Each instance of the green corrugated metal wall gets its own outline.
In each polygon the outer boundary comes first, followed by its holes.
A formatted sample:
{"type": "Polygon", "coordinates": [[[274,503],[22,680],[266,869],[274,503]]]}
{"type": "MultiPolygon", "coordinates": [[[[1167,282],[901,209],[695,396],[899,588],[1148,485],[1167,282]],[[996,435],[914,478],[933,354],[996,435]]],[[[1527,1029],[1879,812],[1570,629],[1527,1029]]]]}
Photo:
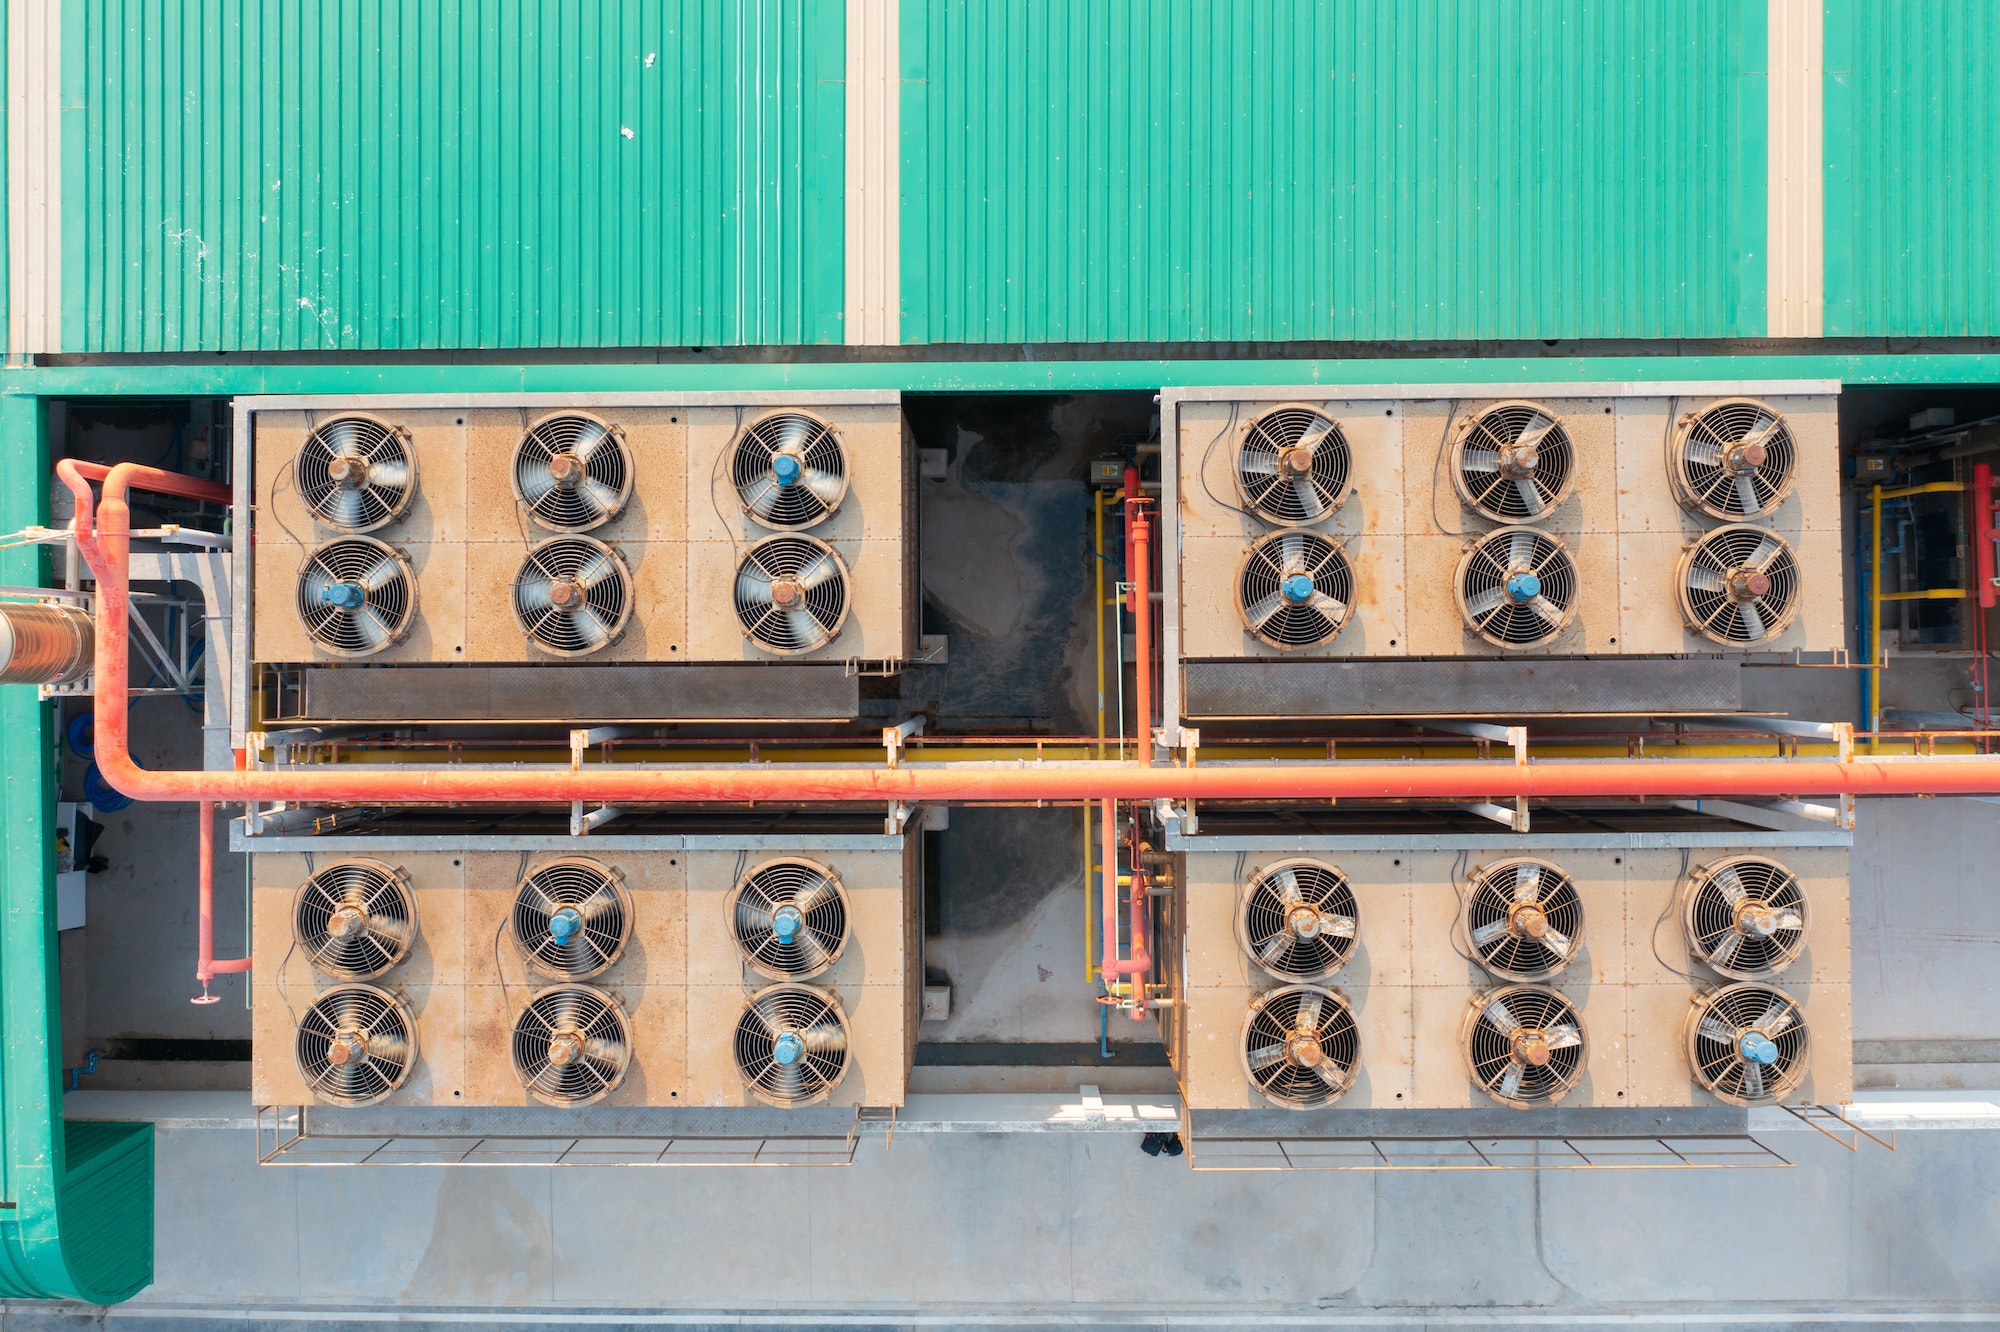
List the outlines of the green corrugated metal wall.
{"type": "Polygon", "coordinates": [[[1332,6],[1292,0],[1157,5],[1148,0],[973,0],[904,4],[904,341],[920,342],[1740,336],[1764,332],[1764,7],[1760,0],[1689,0],[1636,6],[1568,0],[1380,0],[1332,6]]]}
{"type": "Polygon", "coordinates": [[[1826,6],[1825,165],[1826,332],[1831,335],[1992,335],[2000,332],[2000,7],[1991,0],[1829,0],[1826,6]]]}
{"type": "Polygon", "coordinates": [[[232,349],[323,350],[839,342],[840,338],[844,9],[839,0],[698,0],[666,6],[635,0],[581,5],[550,0],[96,0],[68,5],[63,47],[82,95],[81,160],[65,161],[64,348],[100,352],[232,349]]]}

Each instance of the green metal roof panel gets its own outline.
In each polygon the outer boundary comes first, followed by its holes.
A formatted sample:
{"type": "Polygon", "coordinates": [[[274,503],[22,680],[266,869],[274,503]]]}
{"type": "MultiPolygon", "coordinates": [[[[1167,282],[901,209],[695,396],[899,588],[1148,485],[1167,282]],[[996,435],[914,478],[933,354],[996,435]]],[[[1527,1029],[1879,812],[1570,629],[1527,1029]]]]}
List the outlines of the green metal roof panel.
{"type": "Polygon", "coordinates": [[[1361,0],[1337,5],[1203,0],[1161,7],[1145,0],[907,0],[903,7],[903,339],[906,343],[1739,336],[1764,332],[1764,5],[1758,0],[1603,6],[1564,0],[1361,0]]]}
{"type": "Polygon", "coordinates": [[[821,343],[841,340],[844,10],[838,0],[691,0],[668,7],[628,0],[576,7],[553,0],[359,0],[346,4],[184,0],[104,0],[65,8],[65,207],[63,347],[74,351],[309,350],[821,343]]]}
{"type": "Polygon", "coordinates": [[[2000,82],[2000,7],[1987,0],[1826,0],[1824,174],[1827,335],[1931,336],[2000,334],[2000,82]]]}

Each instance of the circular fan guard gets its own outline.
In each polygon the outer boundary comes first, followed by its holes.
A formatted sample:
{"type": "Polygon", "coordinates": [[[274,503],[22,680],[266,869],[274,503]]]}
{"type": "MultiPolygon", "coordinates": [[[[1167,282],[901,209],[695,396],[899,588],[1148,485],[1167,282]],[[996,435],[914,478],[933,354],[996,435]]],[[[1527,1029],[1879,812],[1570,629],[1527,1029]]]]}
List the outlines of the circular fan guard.
{"type": "Polygon", "coordinates": [[[533,869],[518,886],[510,918],[515,939],[527,963],[541,973],[560,979],[579,980],[601,973],[618,960],[630,939],[633,917],[631,897],[616,870],[584,857],[561,857],[533,869]]]}
{"type": "Polygon", "coordinates": [[[748,1000],[734,1032],[734,1059],[747,1088],[760,1100],[777,1107],[797,1107],[825,1098],[837,1087],[847,1071],[849,1035],[845,1016],[835,995],[808,986],[782,983],[759,992],[748,1000]]]}
{"type": "Polygon", "coordinates": [[[1550,642],[1566,627],[1576,608],[1577,578],[1574,563],[1562,541],[1548,534],[1527,527],[1503,527],[1481,537],[1463,553],[1455,575],[1457,600],[1464,622],[1481,638],[1502,648],[1526,648],[1550,642]]]}
{"type": "Polygon", "coordinates": [[[623,633],[632,610],[632,577],[622,558],[609,546],[586,536],[570,536],[547,539],[529,550],[516,574],[510,595],[516,622],[531,642],[549,654],[569,657],[591,654],[615,642],[623,633]]]}
{"type": "Polygon", "coordinates": [[[418,1047],[416,1022],[408,1006],[398,997],[374,986],[356,984],[337,987],[320,994],[300,1018],[294,1043],[299,1072],[315,1095],[335,1103],[355,1106],[371,1104],[390,1095],[403,1085],[415,1064],[418,1047]]]}
{"type": "Polygon", "coordinates": [[[1727,646],[1747,646],[1773,640],[1787,628],[1797,610],[1800,574],[1792,546],[1781,537],[1758,527],[1731,525],[1707,533],[1682,553],[1676,579],[1683,618],[1691,629],[1714,642],[1727,646]]]}
{"type": "Polygon", "coordinates": [[[561,531],[584,531],[614,519],[629,501],[635,471],[631,454],[620,428],[588,414],[566,413],[543,419],[528,430],[515,447],[510,471],[515,496],[540,526],[561,531]]]}
{"type": "Polygon", "coordinates": [[[1489,408],[1468,423],[1453,446],[1452,474],[1463,504],[1486,518],[1505,523],[1536,520],[1564,501],[1575,478],[1572,442],[1560,420],[1537,404],[1511,401],[1489,408]]]}
{"type": "Polygon", "coordinates": [[[517,1016],[511,1031],[510,1051],[512,1070],[532,1097],[548,1105],[581,1106],[597,1101],[617,1087],[629,1068],[632,1055],[631,1027],[621,1005],[612,995],[590,986],[570,984],[551,987],[535,994],[517,1016]]]}
{"type": "Polygon", "coordinates": [[[762,418],[746,428],[735,444],[730,464],[732,480],[743,508],[761,525],[782,530],[796,530],[816,525],[836,511],[847,493],[848,475],[844,449],[832,425],[801,412],[781,412],[762,418]]]}
{"type": "Polygon", "coordinates": [[[1692,1075],[1703,1088],[1725,1102],[1743,1106],[1774,1102],[1796,1089],[1807,1074],[1808,1034],[1799,1005],[1788,995],[1774,986],[1738,982],[1696,997],[1690,1008],[1686,1028],[1686,1048],[1692,1075]]]}
{"type": "Polygon", "coordinates": [[[1288,1108],[1309,1109],[1327,1104],[1350,1089],[1359,1071],[1359,1029],[1347,1000],[1335,991],[1315,985],[1291,985],[1262,994],[1252,1003],[1243,1024],[1239,1048],[1246,1077],[1265,1098],[1288,1108]]]}
{"type": "Polygon", "coordinates": [[[1462,927],[1469,945],[1480,965],[1497,975],[1518,980],[1540,980],[1560,972],[1575,955],[1584,923],[1581,899],[1573,883],[1560,868],[1548,862],[1529,858],[1515,858],[1480,867],[1473,875],[1464,901],[1462,927]]]}
{"type": "Polygon", "coordinates": [[[848,941],[849,917],[847,897],[836,873],[828,867],[799,857],[768,861],[752,869],[733,889],[726,904],[733,934],[747,962],[759,972],[776,980],[804,980],[828,970],[838,959],[848,941]]]}
{"type": "Polygon", "coordinates": [[[1785,419],[1761,402],[1732,398],[1683,417],[1678,424],[1668,468],[1675,492],[1682,505],[1726,522],[1762,518],[1774,512],[1793,489],[1797,447],[1785,419]]]}
{"type": "Polygon", "coordinates": [[[381,541],[363,536],[333,540],[313,550],[300,571],[295,593],[296,610],[307,634],[315,646],[329,654],[354,657],[370,655],[391,646],[407,634],[414,621],[417,597],[416,580],[405,557],[381,541]]]}
{"type": "Polygon", "coordinates": [[[1358,904],[1350,884],[1338,869],[1314,859],[1284,860],[1263,869],[1245,885],[1235,923],[1239,945],[1253,962],[1280,979],[1301,982],[1322,981],[1332,976],[1349,960],[1358,941],[1358,904]]]}
{"type": "Polygon", "coordinates": [[[1587,1060],[1586,1031],[1572,1001],[1547,985],[1508,985],[1472,998],[1461,1037],[1470,1077],[1487,1095],[1504,1104],[1520,1108],[1554,1104],[1568,1094],[1582,1078],[1587,1060]]]}
{"type": "Polygon", "coordinates": [[[382,974],[406,958],[417,931],[417,906],[405,874],[377,860],[357,858],[337,861],[317,870],[300,886],[294,898],[293,919],[295,940],[315,970],[347,979],[364,979],[382,974]]]}
{"type": "Polygon", "coordinates": [[[1260,641],[1285,651],[1323,647],[1337,637],[1351,615],[1354,587],[1353,568],[1339,544],[1312,531],[1288,530],[1261,537],[1247,552],[1238,575],[1238,608],[1248,632],[1260,641]]]}
{"type": "Polygon", "coordinates": [[[849,611],[848,570],[833,548],[809,536],[774,536],[751,545],[739,562],[735,585],[735,606],[743,634],[774,655],[798,655],[824,647],[838,635],[849,611]]]}
{"type": "Polygon", "coordinates": [[[364,532],[383,526],[403,514],[416,493],[416,465],[407,432],[366,416],[348,414],[322,423],[311,430],[294,460],[294,480],[301,498],[319,523],[350,532],[364,532]]]}
{"type": "Polygon", "coordinates": [[[1691,955],[1724,976],[1745,980],[1776,975],[1797,960],[1806,945],[1809,920],[1807,898],[1796,876],[1778,861],[1756,856],[1739,856],[1698,867],[1689,878],[1684,895],[1684,924],[1691,955]]]}
{"type": "Polygon", "coordinates": [[[1303,406],[1284,406],[1267,412],[1250,423],[1236,454],[1235,469],[1238,487],[1247,508],[1271,523],[1285,526],[1318,522],[1331,514],[1344,502],[1350,485],[1351,450],[1338,422],[1320,410],[1303,406]]]}

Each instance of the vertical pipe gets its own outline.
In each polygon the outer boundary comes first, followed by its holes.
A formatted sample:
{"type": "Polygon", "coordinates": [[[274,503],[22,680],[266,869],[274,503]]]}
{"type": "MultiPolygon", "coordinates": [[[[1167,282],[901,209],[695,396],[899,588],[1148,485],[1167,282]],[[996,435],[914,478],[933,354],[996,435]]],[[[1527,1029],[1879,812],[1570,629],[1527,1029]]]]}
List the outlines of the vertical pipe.
{"type": "Polygon", "coordinates": [[[1126,472],[1128,525],[1127,530],[1129,606],[1134,619],[1135,663],[1135,738],[1139,766],[1150,766],[1153,758],[1151,731],[1152,701],[1152,672],[1150,586],[1150,525],[1144,513],[1138,471],[1129,467],[1126,472]]]}
{"type": "MultiPolygon", "coordinates": [[[[1103,742],[1106,738],[1104,626],[1106,611],[1104,591],[1104,514],[1106,499],[1103,491],[1095,493],[1094,504],[1095,537],[1093,548],[1095,579],[1094,611],[1097,721],[1097,738],[1099,742],[1096,758],[1105,758],[1103,742]]],[[[1086,845],[1088,841],[1088,819],[1086,819],[1086,845]]]]}
{"type": "Polygon", "coordinates": [[[1116,801],[1107,799],[1100,802],[1101,827],[1099,841],[1102,873],[1099,906],[1102,919],[1101,960],[1100,971],[1107,984],[1119,973],[1118,958],[1116,801]]]}
{"type": "Polygon", "coordinates": [[[1876,752],[1879,742],[1877,737],[1880,727],[1881,670],[1885,655],[1881,639],[1881,608],[1883,573],[1881,565],[1881,521],[1882,487],[1878,482],[1871,489],[1871,567],[1869,621],[1870,628],[1869,707],[1870,753],[1876,752]]]}
{"type": "Polygon", "coordinates": [[[199,801],[197,805],[198,831],[198,961],[196,977],[204,993],[195,999],[196,1003],[214,1002],[217,997],[208,993],[208,984],[216,975],[245,972],[251,969],[251,959],[217,960],[214,955],[214,804],[208,801],[199,801]]]}

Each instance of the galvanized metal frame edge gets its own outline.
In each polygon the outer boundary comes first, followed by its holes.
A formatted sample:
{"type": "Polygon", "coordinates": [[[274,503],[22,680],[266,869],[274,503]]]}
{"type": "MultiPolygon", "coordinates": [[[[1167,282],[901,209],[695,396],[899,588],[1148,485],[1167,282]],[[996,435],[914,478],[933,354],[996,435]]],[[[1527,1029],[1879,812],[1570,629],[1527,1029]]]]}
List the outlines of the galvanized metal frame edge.
{"type": "Polygon", "coordinates": [[[1518,835],[1456,834],[1312,835],[1186,835],[1170,830],[1167,837],[1168,850],[1195,853],[1349,852],[1631,850],[1747,848],[1757,849],[1852,848],[1853,833],[1839,830],[1780,831],[1746,828],[1740,832],[1535,833],[1518,835]]]}

